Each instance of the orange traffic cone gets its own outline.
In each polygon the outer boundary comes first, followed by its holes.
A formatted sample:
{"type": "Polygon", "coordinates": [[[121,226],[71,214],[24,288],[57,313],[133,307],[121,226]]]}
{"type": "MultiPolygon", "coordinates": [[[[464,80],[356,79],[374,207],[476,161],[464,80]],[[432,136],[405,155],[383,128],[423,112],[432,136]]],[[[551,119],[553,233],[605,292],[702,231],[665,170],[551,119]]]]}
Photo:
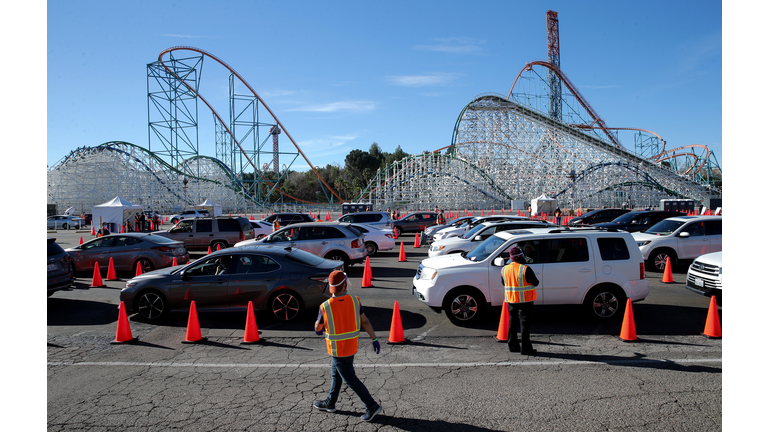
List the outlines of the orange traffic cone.
{"type": "Polygon", "coordinates": [[[509,326],[509,319],[508,304],[505,299],[505,301],[503,304],[497,335],[496,334],[495,339],[499,342],[507,342],[509,338],[508,336],[509,326]]]}
{"type": "Polygon", "coordinates": [[[415,237],[414,248],[420,248],[420,234],[421,233],[417,232],[415,237]]]}
{"type": "Polygon", "coordinates": [[[394,239],[398,239],[398,231],[397,229],[393,229],[394,239]]]}
{"type": "Polygon", "coordinates": [[[173,257],[172,265],[173,267],[178,266],[177,259],[176,257],[173,257]]]}
{"type": "Polygon", "coordinates": [[[393,316],[388,339],[387,344],[402,344],[406,343],[403,332],[398,301],[395,301],[394,305],[393,316]]]}
{"type": "Polygon", "coordinates": [[[212,253],[211,248],[209,245],[207,252],[207,254],[211,254],[212,253]]]}
{"type": "Polygon", "coordinates": [[[92,226],[91,236],[92,235],[96,235],[96,233],[95,226],[92,226]]]}
{"type": "Polygon", "coordinates": [[[195,304],[194,299],[190,305],[190,312],[188,322],[186,337],[181,343],[195,343],[202,342],[208,339],[202,337],[200,328],[195,304]]]}
{"type": "Polygon", "coordinates": [[[136,268],[135,277],[143,274],[143,272],[142,268],[141,263],[137,263],[136,268]]]}
{"type": "Polygon", "coordinates": [[[623,321],[621,332],[619,338],[625,341],[632,341],[637,340],[637,337],[635,329],[633,313],[632,308],[631,299],[627,299],[626,309],[623,321]]]}
{"type": "Polygon", "coordinates": [[[672,283],[674,282],[672,274],[671,261],[670,257],[667,257],[665,265],[664,272],[662,280],[663,283],[672,283]]]}
{"type": "Polygon", "coordinates": [[[216,250],[218,251],[221,250],[221,244],[219,243],[218,242],[216,250]]]}
{"type": "Polygon", "coordinates": [[[109,259],[108,271],[107,275],[106,280],[117,280],[114,267],[113,259],[111,256],[109,259]]]}
{"type": "Polygon", "coordinates": [[[92,282],[91,287],[104,287],[105,285],[102,280],[100,273],[99,265],[97,261],[94,265],[94,270],[92,282]]]}
{"type": "Polygon", "coordinates": [[[83,239],[81,235],[79,242],[79,245],[82,245],[83,243],[83,239]]]}
{"type": "Polygon", "coordinates": [[[401,241],[400,246],[400,248],[398,261],[400,262],[404,262],[407,261],[406,258],[403,244],[401,241]]]}
{"type": "Polygon", "coordinates": [[[253,344],[261,342],[261,341],[255,319],[252,302],[251,300],[248,304],[247,317],[244,338],[241,344],[253,344]]]}
{"type": "Polygon", "coordinates": [[[721,331],[721,327],[718,310],[717,311],[716,296],[711,296],[710,304],[704,332],[702,334],[709,338],[721,338],[722,334],[721,331]]]}
{"type": "Polygon", "coordinates": [[[365,288],[372,287],[372,277],[369,257],[367,256],[366,255],[365,268],[364,266],[363,279],[361,287],[361,288],[365,288]]]}
{"type": "Polygon", "coordinates": [[[131,332],[128,319],[125,310],[125,306],[123,301],[120,301],[119,314],[115,341],[114,339],[110,344],[117,344],[128,343],[133,342],[138,340],[138,338],[134,338],[131,332]]]}

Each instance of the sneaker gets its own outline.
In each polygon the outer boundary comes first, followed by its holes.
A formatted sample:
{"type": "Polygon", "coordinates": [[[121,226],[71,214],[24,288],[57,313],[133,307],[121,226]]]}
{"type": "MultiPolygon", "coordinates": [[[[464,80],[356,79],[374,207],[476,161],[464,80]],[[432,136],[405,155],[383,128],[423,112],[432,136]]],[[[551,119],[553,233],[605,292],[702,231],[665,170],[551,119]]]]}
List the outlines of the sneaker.
{"type": "Polygon", "coordinates": [[[379,406],[374,410],[370,410],[366,409],[366,412],[361,418],[363,421],[370,422],[375,416],[381,412],[382,412],[383,408],[381,405],[377,405],[379,406]]]}
{"type": "Polygon", "coordinates": [[[327,401],[315,401],[313,405],[314,407],[315,408],[324,411],[332,413],[336,411],[335,407],[328,406],[326,402],[327,401]]]}

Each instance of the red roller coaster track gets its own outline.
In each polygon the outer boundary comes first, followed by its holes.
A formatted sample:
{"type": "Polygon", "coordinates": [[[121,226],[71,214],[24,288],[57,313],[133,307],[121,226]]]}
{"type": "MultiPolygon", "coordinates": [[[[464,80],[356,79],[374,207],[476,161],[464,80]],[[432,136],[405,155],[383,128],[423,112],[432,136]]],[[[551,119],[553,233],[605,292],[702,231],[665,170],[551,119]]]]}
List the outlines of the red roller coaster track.
{"type": "MultiPolygon", "coordinates": [[[[163,66],[168,73],[174,76],[199,98],[211,111],[216,118],[239,148],[243,155],[257,173],[259,170],[248,156],[243,148],[217,112],[202,95],[196,92],[193,87],[182,78],[170,70],[163,60],[163,56],[172,52],[181,50],[197,52],[214,60],[224,67],[235,76],[239,79],[241,83],[247,87],[269,113],[301,155],[324,186],[341,202],[343,199],[324,181],[315,168],[293,139],[288,131],[271,110],[264,101],[243,77],[225,62],[214,55],[198,48],[186,46],[178,46],[165,49],[158,56],[158,60],[163,66]]],[[[301,202],[310,203],[310,202],[292,196],[275,187],[277,191],[286,196],[301,202]]]]}

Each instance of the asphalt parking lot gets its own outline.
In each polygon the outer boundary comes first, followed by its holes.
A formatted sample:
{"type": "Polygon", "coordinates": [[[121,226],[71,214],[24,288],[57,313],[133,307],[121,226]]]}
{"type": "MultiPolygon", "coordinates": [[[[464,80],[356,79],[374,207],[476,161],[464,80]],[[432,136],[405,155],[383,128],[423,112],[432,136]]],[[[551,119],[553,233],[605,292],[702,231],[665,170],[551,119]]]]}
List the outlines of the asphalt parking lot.
{"type": "MultiPolygon", "coordinates": [[[[404,234],[398,241],[396,249],[371,256],[373,288],[361,288],[363,265],[349,268],[350,292],[359,296],[380,340],[388,339],[394,304],[397,300],[407,345],[383,345],[381,356],[371,353],[363,336],[356,362],[359,374],[385,407],[385,415],[370,424],[359,423],[360,403],[352,392],[344,389],[342,415],[313,412],[310,405],[326,393],[328,357],[312,326],[318,311],[308,311],[295,322],[283,323],[262,312],[255,315],[263,344],[243,347],[245,313],[199,314],[200,329],[207,342],[197,345],[183,345],[188,314],[175,314],[161,324],[149,324],[131,316],[130,329],[139,342],[128,345],[110,345],[116,331],[120,290],[132,275],[122,274],[102,288],[90,288],[91,275],[79,274],[72,289],[53,294],[47,301],[48,377],[48,430],[106,430],[114,428],[145,430],[149,425],[134,418],[143,408],[154,409],[149,421],[158,431],[174,426],[186,430],[321,430],[325,429],[396,430],[510,430],[515,429],[546,430],[634,429],[676,430],[721,428],[721,340],[702,337],[710,300],[683,288],[687,263],[673,270],[674,283],[661,283],[662,273],[647,272],[651,287],[647,300],[633,305],[637,342],[620,341],[621,321],[598,324],[572,308],[538,308],[532,328],[532,340],[539,352],[537,357],[511,356],[495,339],[500,317],[499,309],[477,326],[458,328],[411,295],[411,280],[420,261],[427,257],[427,248],[413,248],[414,234],[404,234]],[[603,410],[624,410],[626,418],[597,418],[589,411],[597,405],[603,410]],[[521,401],[526,393],[553,401],[546,410],[532,401],[521,401]],[[529,417],[520,417],[508,406],[500,406],[512,393],[519,396],[513,403],[529,417]],[[498,385],[499,376],[508,377],[511,372],[517,380],[513,390],[498,385]],[[403,241],[407,262],[398,262],[398,242],[403,241]],[[256,412],[244,405],[247,399],[263,407],[256,412]],[[126,410],[102,410],[114,403],[126,405],[126,410]],[[146,391],[140,396],[127,389],[138,387],[146,391]],[[643,400],[646,408],[633,406],[643,400]],[[200,373],[200,383],[191,375],[200,373]]],[[[90,232],[61,231],[48,234],[66,249],[92,237],[90,232]]],[[[205,253],[191,253],[192,260],[205,253]]]]}

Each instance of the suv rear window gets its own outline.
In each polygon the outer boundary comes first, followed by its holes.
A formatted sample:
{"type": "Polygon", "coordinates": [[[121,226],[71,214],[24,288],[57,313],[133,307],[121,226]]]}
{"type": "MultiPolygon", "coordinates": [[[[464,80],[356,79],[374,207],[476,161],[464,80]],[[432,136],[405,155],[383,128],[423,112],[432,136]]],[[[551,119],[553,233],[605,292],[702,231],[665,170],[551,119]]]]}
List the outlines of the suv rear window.
{"type": "Polygon", "coordinates": [[[232,219],[217,219],[218,223],[218,228],[219,232],[240,232],[240,225],[237,219],[232,219]]]}
{"type": "Polygon", "coordinates": [[[598,238],[597,241],[600,251],[602,261],[628,260],[630,256],[627,246],[623,238],[614,237],[610,238],[598,238]]]}
{"type": "Polygon", "coordinates": [[[47,256],[51,256],[59,254],[64,252],[63,248],[55,242],[55,239],[49,239],[47,247],[47,256]]]}

